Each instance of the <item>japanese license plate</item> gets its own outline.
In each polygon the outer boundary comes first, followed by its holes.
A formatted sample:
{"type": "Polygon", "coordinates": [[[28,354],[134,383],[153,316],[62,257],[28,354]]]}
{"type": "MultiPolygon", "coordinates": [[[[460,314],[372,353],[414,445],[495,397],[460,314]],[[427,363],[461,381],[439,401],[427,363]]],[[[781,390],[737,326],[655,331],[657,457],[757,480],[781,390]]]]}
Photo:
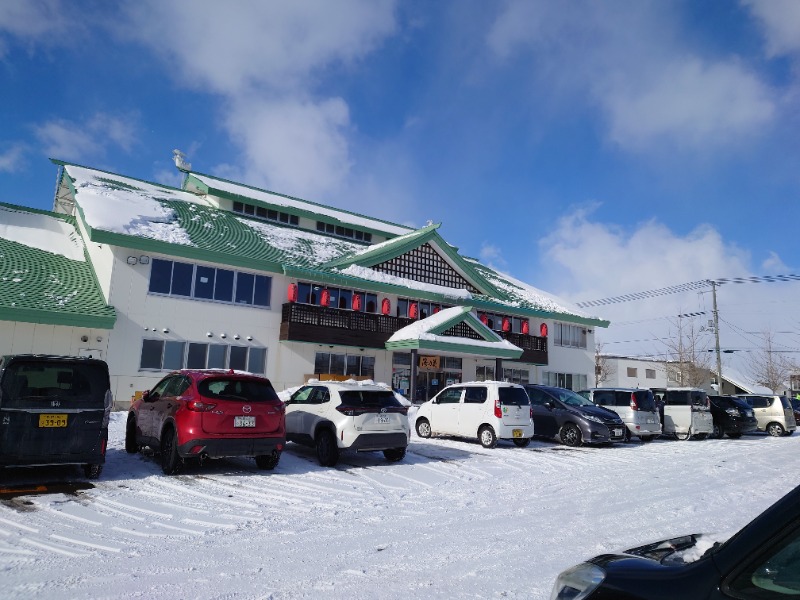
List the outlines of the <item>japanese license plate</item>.
{"type": "Polygon", "coordinates": [[[48,428],[63,427],[67,427],[67,414],[39,414],[39,427],[48,428]]]}
{"type": "Polygon", "coordinates": [[[376,418],[376,422],[380,424],[387,424],[391,421],[390,420],[388,415],[378,415],[376,418]]]}
{"type": "Polygon", "coordinates": [[[234,427],[255,427],[255,416],[234,416],[234,427]]]}
{"type": "Polygon", "coordinates": [[[523,436],[523,431],[520,429],[514,429],[513,428],[512,433],[513,438],[522,438],[523,436]]]}
{"type": "Polygon", "coordinates": [[[614,429],[613,432],[614,436],[622,436],[623,431],[621,430],[623,429],[614,429]]]}

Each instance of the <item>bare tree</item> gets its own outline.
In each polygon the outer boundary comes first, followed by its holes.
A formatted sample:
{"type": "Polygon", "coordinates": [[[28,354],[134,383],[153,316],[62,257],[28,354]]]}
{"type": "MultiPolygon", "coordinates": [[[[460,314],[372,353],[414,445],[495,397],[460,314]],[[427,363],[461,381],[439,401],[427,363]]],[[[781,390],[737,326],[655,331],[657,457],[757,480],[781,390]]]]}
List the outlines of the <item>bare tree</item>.
{"type": "Polygon", "coordinates": [[[770,331],[765,331],[763,335],[763,346],[753,354],[750,366],[750,374],[755,382],[777,393],[787,390],[792,374],[798,370],[797,365],[783,353],[775,347],[774,334],[770,331]]]}
{"type": "Polygon", "coordinates": [[[614,373],[614,366],[603,353],[604,343],[597,343],[595,346],[595,387],[600,387],[602,383],[609,380],[614,373]]]}
{"type": "Polygon", "coordinates": [[[707,384],[713,356],[708,351],[707,344],[700,336],[701,330],[696,328],[694,323],[690,318],[685,322],[682,317],[678,317],[677,321],[672,321],[669,337],[665,343],[667,350],[666,370],[668,380],[675,381],[679,386],[698,387],[703,387],[707,384]]]}

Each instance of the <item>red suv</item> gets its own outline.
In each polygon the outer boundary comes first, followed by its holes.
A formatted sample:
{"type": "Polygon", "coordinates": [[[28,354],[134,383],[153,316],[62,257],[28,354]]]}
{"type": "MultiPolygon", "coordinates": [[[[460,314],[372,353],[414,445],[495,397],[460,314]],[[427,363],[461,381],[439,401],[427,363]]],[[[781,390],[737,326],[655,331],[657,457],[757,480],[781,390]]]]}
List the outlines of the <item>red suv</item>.
{"type": "Polygon", "coordinates": [[[135,453],[143,446],[149,446],[160,454],[162,470],[167,474],[177,474],[186,459],[200,459],[243,456],[253,456],[259,469],[273,469],[277,465],[285,443],[285,408],[268,379],[250,374],[216,370],[180,370],[168,375],[131,405],[127,421],[125,447],[128,453],[135,453]]]}

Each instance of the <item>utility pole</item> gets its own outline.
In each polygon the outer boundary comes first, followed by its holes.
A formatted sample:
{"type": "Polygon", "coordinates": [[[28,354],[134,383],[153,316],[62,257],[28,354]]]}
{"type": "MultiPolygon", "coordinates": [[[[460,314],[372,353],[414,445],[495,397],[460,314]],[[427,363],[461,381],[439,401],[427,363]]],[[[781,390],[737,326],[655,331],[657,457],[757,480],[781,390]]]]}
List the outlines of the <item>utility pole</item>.
{"type": "Polygon", "coordinates": [[[717,393],[721,395],[722,393],[722,377],[721,356],[719,336],[719,327],[717,301],[716,289],[717,283],[712,280],[710,282],[712,288],[713,308],[713,318],[715,338],[716,363],[717,369],[717,378],[718,386],[717,393]]]}

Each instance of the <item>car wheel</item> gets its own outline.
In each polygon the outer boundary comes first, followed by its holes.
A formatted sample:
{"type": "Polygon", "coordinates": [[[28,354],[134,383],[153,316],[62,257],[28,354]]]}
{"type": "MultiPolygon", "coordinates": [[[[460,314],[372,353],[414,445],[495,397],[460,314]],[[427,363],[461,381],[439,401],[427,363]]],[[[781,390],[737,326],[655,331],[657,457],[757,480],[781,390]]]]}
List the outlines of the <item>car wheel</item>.
{"type": "Polygon", "coordinates": [[[688,440],[691,436],[691,433],[689,432],[684,433],[680,434],[676,432],[674,435],[676,439],[680,441],[684,441],[688,440]]]}
{"type": "Polygon", "coordinates": [[[699,433],[692,436],[692,439],[699,440],[704,440],[708,438],[710,434],[706,433],[699,433]]]}
{"type": "Polygon", "coordinates": [[[495,432],[491,426],[486,425],[480,428],[478,432],[478,438],[481,444],[485,448],[495,448],[497,444],[497,438],[495,432]]]}
{"type": "Polygon", "coordinates": [[[103,464],[84,464],[83,468],[85,476],[89,479],[98,479],[103,469],[103,464]]]}
{"type": "Polygon", "coordinates": [[[655,436],[649,435],[647,436],[640,436],[640,440],[645,443],[650,442],[654,440],[655,436]]]}
{"type": "Polygon", "coordinates": [[[255,461],[258,468],[262,470],[273,470],[277,465],[279,461],[280,457],[280,452],[276,451],[269,455],[259,455],[255,457],[255,461]]]}
{"type": "Polygon", "coordinates": [[[782,437],[785,433],[783,426],[778,423],[774,422],[768,425],[766,430],[768,434],[774,437],[782,437]]]}
{"type": "Polygon", "coordinates": [[[432,433],[430,424],[427,419],[421,418],[416,421],[416,429],[417,435],[421,438],[430,438],[432,433]]]}
{"type": "Polygon", "coordinates": [[[582,435],[580,429],[575,425],[571,423],[567,423],[562,428],[560,436],[563,443],[568,446],[575,447],[582,445],[582,435]]]}
{"type": "Polygon", "coordinates": [[[632,440],[632,438],[630,430],[625,425],[623,436],[623,442],[626,443],[630,443],[632,440]]]}
{"type": "Polygon", "coordinates": [[[338,461],[339,454],[335,438],[331,432],[327,430],[323,430],[317,435],[316,442],[316,449],[318,460],[321,466],[334,467],[338,461]]]}
{"type": "Polygon", "coordinates": [[[125,446],[126,452],[132,454],[139,451],[139,445],[136,438],[136,421],[135,416],[131,413],[128,417],[126,425],[125,446]]]}
{"type": "Polygon", "coordinates": [[[178,453],[178,444],[176,431],[172,427],[168,427],[163,431],[160,443],[160,455],[162,471],[166,474],[170,475],[178,473],[182,465],[181,459],[178,453]]]}
{"type": "Polygon", "coordinates": [[[728,436],[733,439],[739,439],[742,435],[742,434],[738,432],[736,433],[728,433],[728,436]]]}
{"type": "Polygon", "coordinates": [[[722,439],[724,436],[724,432],[721,426],[715,423],[714,422],[712,437],[716,439],[722,439]]]}
{"type": "Polygon", "coordinates": [[[406,453],[406,447],[398,448],[384,450],[383,453],[387,461],[392,462],[396,462],[400,461],[405,457],[406,453]]]}
{"type": "Polygon", "coordinates": [[[529,438],[513,438],[512,440],[514,444],[518,447],[523,448],[527,447],[530,445],[531,439],[529,438]]]}

